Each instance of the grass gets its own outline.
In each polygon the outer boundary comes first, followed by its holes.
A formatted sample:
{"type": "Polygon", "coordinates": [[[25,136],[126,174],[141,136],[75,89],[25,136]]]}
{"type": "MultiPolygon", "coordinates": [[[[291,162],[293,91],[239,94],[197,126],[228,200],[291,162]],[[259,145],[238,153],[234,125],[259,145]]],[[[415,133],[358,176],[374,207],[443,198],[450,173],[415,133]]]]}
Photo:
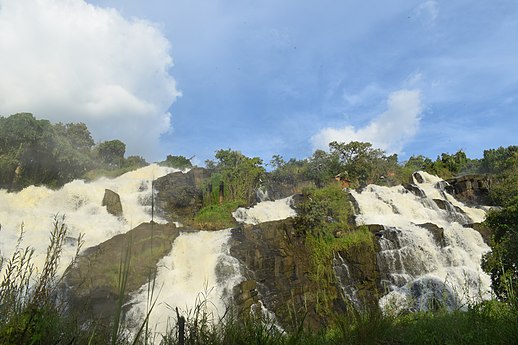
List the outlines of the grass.
{"type": "Polygon", "coordinates": [[[228,201],[221,204],[214,204],[206,206],[199,211],[194,218],[194,226],[200,229],[205,229],[214,230],[227,228],[232,227],[236,224],[236,222],[232,215],[233,210],[234,211],[244,203],[240,201],[228,201]]]}

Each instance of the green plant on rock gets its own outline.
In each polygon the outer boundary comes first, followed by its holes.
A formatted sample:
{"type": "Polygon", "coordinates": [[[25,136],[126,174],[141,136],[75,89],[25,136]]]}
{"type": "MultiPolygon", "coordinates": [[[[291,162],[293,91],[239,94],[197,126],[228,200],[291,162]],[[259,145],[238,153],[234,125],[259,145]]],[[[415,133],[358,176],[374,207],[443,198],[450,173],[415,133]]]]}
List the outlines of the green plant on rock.
{"type": "Polygon", "coordinates": [[[227,228],[231,227],[235,225],[235,220],[232,215],[232,212],[236,210],[239,207],[245,205],[245,202],[237,200],[235,201],[226,201],[221,204],[211,204],[206,206],[199,211],[194,218],[194,224],[196,228],[203,229],[207,229],[214,230],[227,228]]]}

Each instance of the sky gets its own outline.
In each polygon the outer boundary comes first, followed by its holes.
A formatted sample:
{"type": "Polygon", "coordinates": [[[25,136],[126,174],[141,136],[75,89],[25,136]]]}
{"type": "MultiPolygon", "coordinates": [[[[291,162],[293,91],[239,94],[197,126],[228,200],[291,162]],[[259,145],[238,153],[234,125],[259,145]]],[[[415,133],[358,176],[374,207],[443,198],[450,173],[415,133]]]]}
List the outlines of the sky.
{"type": "Polygon", "coordinates": [[[518,144],[518,2],[514,0],[473,1],[461,0],[319,0],[0,0],[0,116],[26,111],[54,122],[85,122],[96,141],[119,139],[127,144],[127,154],[141,155],[149,161],[163,160],[167,154],[187,156],[200,166],[219,149],[235,149],[248,156],[259,156],[267,163],[276,153],[286,158],[309,158],[316,149],[327,149],[330,141],[367,141],[391,154],[397,153],[401,161],[420,154],[433,159],[442,153],[454,153],[462,149],[471,158],[481,158],[484,149],[518,144]]]}

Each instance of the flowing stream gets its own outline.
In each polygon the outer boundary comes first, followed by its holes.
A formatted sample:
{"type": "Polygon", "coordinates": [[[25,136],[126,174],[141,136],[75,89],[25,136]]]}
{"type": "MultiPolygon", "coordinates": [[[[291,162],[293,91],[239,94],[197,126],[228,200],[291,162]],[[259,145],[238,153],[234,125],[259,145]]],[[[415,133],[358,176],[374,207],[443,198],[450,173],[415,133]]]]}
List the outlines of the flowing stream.
{"type": "MultiPolygon", "coordinates": [[[[60,268],[60,273],[64,270],[75,254],[78,236],[82,233],[84,242],[83,249],[99,244],[120,233],[124,233],[140,224],[151,220],[151,184],[152,180],[178,170],[164,167],[154,164],[122,175],[113,179],[103,178],[90,182],[75,180],[65,185],[60,190],[54,190],[40,186],[30,186],[17,193],[9,193],[5,190],[0,190],[0,256],[10,259],[20,235],[20,230],[23,225],[24,234],[21,247],[33,247],[35,251],[34,263],[36,268],[42,267],[49,242],[49,234],[53,227],[54,217],[65,217],[64,221],[68,229],[66,245],[63,249],[60,268]],[[105,189],[110,189],[119,194],[123,210],[123,217],[117,217],[107,212],[106,207],[101,206],[105,189]]],[[[164,223],[163,219],[155,217],[155,222],[164,223]]]]}
{"type": "Polygon", "coordinates": [[[370,185],[361,191],[351,191],[360,211],[356,220],[358,224],[374,224],[381,225],[383,230],[377,233],[380,250],[377,256],[377,263],[381,276],[381,282],[386,294],[380,301],[380,306],[387,311],[398,311],[402,309],[419,310],[441,307],[452,309],[465,307],[468,303],[490,298],[490,277],[481,270],[480,264],[481,258],[489,249],[478,232],[469,227],[469,224],[483,221],[486,212],[482,209],[468,207],[455,199],[444,190],[445,182],[435,176],[419,171],[414,179],[414,194],[402,186],[388,187],[370,185]]]}

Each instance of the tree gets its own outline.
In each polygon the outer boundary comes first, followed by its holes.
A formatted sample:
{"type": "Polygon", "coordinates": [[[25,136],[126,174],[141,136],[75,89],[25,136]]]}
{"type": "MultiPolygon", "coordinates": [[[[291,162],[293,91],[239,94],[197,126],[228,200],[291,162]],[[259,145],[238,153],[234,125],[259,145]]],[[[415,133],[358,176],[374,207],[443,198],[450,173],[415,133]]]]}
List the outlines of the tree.
{"type": "Polygon", "coordinates": [[[218,150],[214,156],[218,161],[215,167],[217,172],[221,175],[228,191],[230,198],[234,200],[241,200],[247,203],[251,201],[257,187],[259,187],[261,180],[265,173],[265,169],[262,165],[262,160],[258,157],[249,158],[238,151],[229,149],[227,150],[218,150]]]}
{"type": "Polygon", "coordinates": [[[334,179],[334,176],[342,172],[343,168],[340,162],[339,155],[335,153],[328,153],[322,150],[316,150],[311,157],[308,162],[307,173],[308,178],[315,182],[316,186],[320,187],[324,186],[334,179]]]}
{"type": "Polygon", "coordinates": [[[168,155],[165,161],[161,162],[160,165],[162,165],[179,169],[183,170],[185,169],[192,168],[192,165],[191,160],[183,156],[169,155],[168,155]]]}
{"type": "Polygon", "coordinates": [[[137,168],[143,167],[148,165],[148,163],[143,157],[135,155],[131,155],[126,158],[123,163],[124,167],[137,168]]]}
{"type": "Polygon", "coordinates": [[[397,163],[397,156],[386,157],[384,151],[373,148],[371,143],[352,141],[348,143],[339,143],[335,141],[329,144],[331,155],[338,156],[342,171],[340,173],[347,173],[353,185],[360,185],[374,183],[378,182],[380,179],[384,179],[391,171],[396,169],[397,163]]]}
{"type": "Polygon", "coordinates": [[[483,157],[481,161],[481,166],[482,172],[491,174],[495,174],[500,173],[505,170],[509,169],[514,163],[508,159],[518,156],[518,146],[510,146],[506,148],[500,147],[497,149],[492,149],[484,150],[483,157]]]}
{"type": "Polygon", "coordinates": [[[85,124],[81,122],[82,123],[69,123],[65,124],[61,123],[58,123],[54,125],[56,132],[60,134],[66,138],[74,149],[84,152],[89,152],[95,144],[93,139],[89,130],[85,124]]]}
{"type": "Polygon", "coordinates": [[[518,286],[518,202],[517,201],[499,211],[493,211],[488,214],[485,223],[492,230],[493,234],[491,245],[492,251],[484,255],[482,265],[483,269],[491,276],[493,290],[499,298],[508,299],[517,297],[514,291],[518,286]]]}
{"type": "Polygon", "coordinates": [[[98,152],[99,156],[103,161],[109,165],[120,167],[123,163],[126,146],[122,141],[116,139],[116,140],[105,141],[100,143],[98,146],[98,152]]]}

